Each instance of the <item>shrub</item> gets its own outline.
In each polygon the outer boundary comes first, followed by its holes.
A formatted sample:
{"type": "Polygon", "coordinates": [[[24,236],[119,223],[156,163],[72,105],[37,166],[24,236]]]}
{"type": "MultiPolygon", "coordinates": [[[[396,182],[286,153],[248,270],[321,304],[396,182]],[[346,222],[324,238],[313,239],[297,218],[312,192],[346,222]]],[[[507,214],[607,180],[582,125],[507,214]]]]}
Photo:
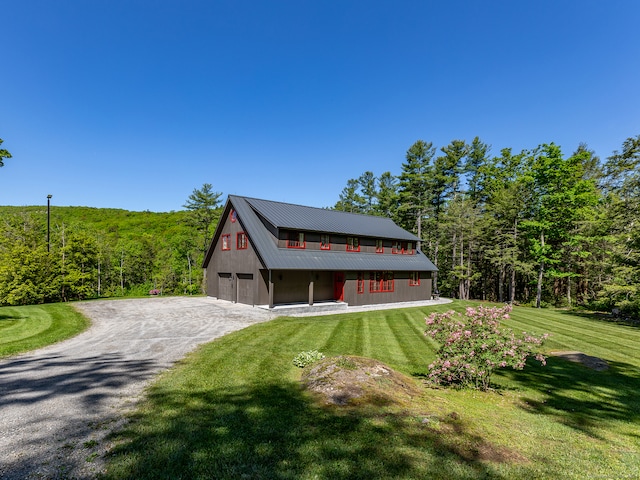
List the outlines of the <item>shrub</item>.
{"type": "Polygon", "coordinates": [[[303,368],[310,364],[322,359],[326,357],[324,354],[315,350],[312,351],[302,352],[295,356],[293,360],[293,364],[299,368],[303,368]]]}
{"type": "Polygon", "coordinates": [[[547,334],[537,337],[523,332],[523,337],[519,338],[509,329],[500,329],[500,320],[508,318],[512,306],[508,305],[502,308],[492,307],[467,308],[464,315],[451,311],[442,314],[434,313],[425,318],[428,327],[424,334],[440,343],[437,359],[429,367],[429,377],[435,384],[454,385],[485,390],[489,388],[492,374],[496,368],[512,367],[514,369],[523,369],[528,357],[533,356],[545,366],[545,357],[538,353],[534,354],[533,350],[540,346],[548,336],[547,334]]]}

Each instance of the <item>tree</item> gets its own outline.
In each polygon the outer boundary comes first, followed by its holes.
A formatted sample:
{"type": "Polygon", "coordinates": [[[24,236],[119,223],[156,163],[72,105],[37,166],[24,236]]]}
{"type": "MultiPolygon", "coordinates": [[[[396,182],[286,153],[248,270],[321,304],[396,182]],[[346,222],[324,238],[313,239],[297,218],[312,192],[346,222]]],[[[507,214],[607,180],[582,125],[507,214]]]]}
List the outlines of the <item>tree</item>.
{"type": "Polygon", "coordinates": [[[475,206],[482,201],[482,182],[483,176],[486,172],[485,167],[488,161],[490,146],[480,141],[479,137],[476,136],[468,147],[468,152],[464,166],[464,170],[467,176],[467,194],[475,206]]]}
{"type": "Polygon", "coordinates": [[[373,172],[369,171],[366,171],[359,177],[358,182],[360,186],[361,195],[363,199],[364,207],[364,213],[369,214],[373,214],[375,210],[378,193],[377,186],[378,182],[373,172]]]}
{"type": "MultiPolygon", "coordinates": [[[[1,148],[0,149],[0,167],[4,166],[4,159],[8,158],[12,158],[12,156],[8,150],[1,148]]],[[[0,139],[0,146],[2,145],[3,141],[4,140],[0,139]]]]}
{"type": "Polygon", "coordinates": [[[402,165],[402,171],[399,177],[398,191],[399,195],[400,211],[405,219],[404,226],[415,232],[422,241],[422,226],[424,218],[429,212],[432,196],[428,187],[429,179],[431,175],[431,162],[435,153],[435,148],[432,143],[418,140],[406,152],[406,161],[402,165]]]}
{"type": "MultiPolygon", "coordinates": [[[[433,240],[432,259],[436,267],[440,268],[442,264],[439,257],[441,251],[445,253],[445,249],[440,249],[441,244],[446,242],[442,237],[442,230],[441,226],[447,204],[455,197],[459,190],[460,171],[461,163],[467,152],[467,147],[465,142],[461,140],[454,140],[448,145],[440,149],[444,155],[436,157],[428,173],[426,187],[430,194],[430,209],[431,213],[430,224],[433,240]]],[[[439,290],[438,284],[439,278],[448,278],[439,272],[434,272],[433,283],[434,292],[439,290]]],[[[452,249],[455,242],[452,237],[452,249]]]]}
{"type": "MultiPolygon", "coordinates": [[[[556,280],[570,278],[576,274],[572,269],[567,249],[575,239],[576,224],[587,214],[586,210],[595,206],[598,199],[594,180],[585,178],[585,156],[589,152],[583,152],[564,160],[560,147],[552,143],[543,145],[535,151],[532,166],[533,190],[536,201],[533,207],[533,217],[522,224],[528,230],[531,251],[538,265],[538,272],[536,306],[540,308],[544,277],[548,276],[556,280]]],[[[559,281],[553,295],[558,299],[559,281]]]]}
{"type": "Polygon", "coordinates": [[[379,187],[377,195],[376,214],[395,220],[397,220],[397,216],[399,205],[398,182],[397,178],[388,171],[382,174],[379,179],[379,187]]]}
{"type": "Polygon", "coordinates": [[[213,234],[212,230],[215,222],[219,217],[219,211],[221,192],[214,192],[210,183],[204,183],[201,189],[194,189],[184,206],[188,210],[192,213],[188,222],[197,229],[202,237],[202,253],[205,254],[213,234]]]}
{"type": "Polygon", "coordinates": [[[509,147],[501,150],[501,155],[492,159],[485,165],[481,183],[485,200],[483,226],[484,232],[484,246],[483,251],[487,262],[486,275],[492,276],[497,290],[492,297],[501,302],[506,300],[512,303],[516,300],[517,276],[529,278],[533,271],[534,265],[525,248],[521,227],[522,222],[531,218],[531,207],[533,200],[532,183],[530,175],[530,166],[531,156],[525,151],[514,155],[509,147]],[[508,295],[504,290],[508,285],[508,295]]]}
{"type": "Polygon", "coordinates": [[[365,198],[359,193],[362,185],[359,179],[349,179],[346,186],[339,195],[339,199],[333,209],[351,213],[364,213],[365,209],[365,198]]]}
{"type": "Polygon", "coordinates": [[[606,195],[603,215],[608,223],[607,231],[610,240],[607,244],[610,255],[602,266],[608,278],[599,294],[604,307],[618,309],[626,315],[640,317],[640,135],[625,140],[621,152],[615,151],[605,162],[603,185],[606,195]]]}

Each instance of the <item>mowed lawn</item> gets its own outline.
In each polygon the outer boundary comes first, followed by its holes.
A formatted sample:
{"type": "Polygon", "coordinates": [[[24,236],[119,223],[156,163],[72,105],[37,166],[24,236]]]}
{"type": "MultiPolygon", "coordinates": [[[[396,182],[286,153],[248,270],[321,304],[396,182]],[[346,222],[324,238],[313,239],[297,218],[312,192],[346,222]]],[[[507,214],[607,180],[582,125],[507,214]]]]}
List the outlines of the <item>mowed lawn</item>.
{"type": "Polygon", "coordinates": [[[425,315],[435,310],[462,309],[470,303],[457,302],[444,306],[301,318],[282,318],[239,331],[201,347],[156,382],[127,428],[116,436],[105,478],[240,479],[476,479],[639,478],[640,470],[640,331],[636,328],[617,325],[591,317],[573,315],[559,311],[516,308],[506,325],[518,332],[552,333],[543,350],[575,350],[607,360],[610,369],[600,372],[552,356],[544,368],[534,362],[524,371],[504,371],[495,377],[495,390],[487,392],[427,388],[423,381],[437,346],[423,335],[425,315]],[[346,354],[375,358],[404,374],[421,389],[410,401],[400,396],[397,403],[379,402],[349,406],[325,406],[300,387],[300,371],[291,362],[298,352],[316,349],[330,355],[346,354]]]}
{"type": "Polygon", "coordinates": [[[68,304],[47,304],[41,305],[10,307],[0,307],[0,358],[39,348],[71,337],[86,329],[90,322],[68,304]]]}

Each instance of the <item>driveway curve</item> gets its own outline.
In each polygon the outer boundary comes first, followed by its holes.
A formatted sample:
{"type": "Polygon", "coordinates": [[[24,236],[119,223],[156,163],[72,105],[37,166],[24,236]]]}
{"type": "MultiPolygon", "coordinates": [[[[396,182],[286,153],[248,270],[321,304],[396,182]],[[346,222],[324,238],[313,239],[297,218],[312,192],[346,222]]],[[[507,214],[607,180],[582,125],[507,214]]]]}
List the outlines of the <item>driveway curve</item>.
{"type": "Polygon", "coordinates": [[[109,449],[107,435],[123,425],[125,413],[131,410],[154,375],[171,366],[198,345],[253,324],[274,318],[270,312],[258,308],[201,297],[158,297],[145,299],[105,300],[79,303],[74,306],[93,321],[90,329],[71,339],[33,352],[0,361],[0,478],[8,480],[38,478],[57,479],[68,478],[87,479],[95,477],[104,468],[103,455],[109,449]]]}

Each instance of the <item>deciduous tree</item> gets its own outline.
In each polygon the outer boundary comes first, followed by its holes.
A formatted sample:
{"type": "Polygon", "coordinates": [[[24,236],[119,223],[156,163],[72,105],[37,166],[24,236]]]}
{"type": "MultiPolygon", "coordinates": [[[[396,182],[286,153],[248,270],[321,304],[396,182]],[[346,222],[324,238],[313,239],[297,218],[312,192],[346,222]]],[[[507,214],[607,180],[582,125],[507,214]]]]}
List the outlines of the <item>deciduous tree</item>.
{"type": "MultiPolygon", "coordinates": [[[[12,158],[12,156],[9,152],[9,151],[3,148],[0,148],[0,167],[4,166],[4,159],[11,158],[12,158]]],[[[2,145],[3,141],[4,140],[0,139],[0,146],[2,145]]]]}

